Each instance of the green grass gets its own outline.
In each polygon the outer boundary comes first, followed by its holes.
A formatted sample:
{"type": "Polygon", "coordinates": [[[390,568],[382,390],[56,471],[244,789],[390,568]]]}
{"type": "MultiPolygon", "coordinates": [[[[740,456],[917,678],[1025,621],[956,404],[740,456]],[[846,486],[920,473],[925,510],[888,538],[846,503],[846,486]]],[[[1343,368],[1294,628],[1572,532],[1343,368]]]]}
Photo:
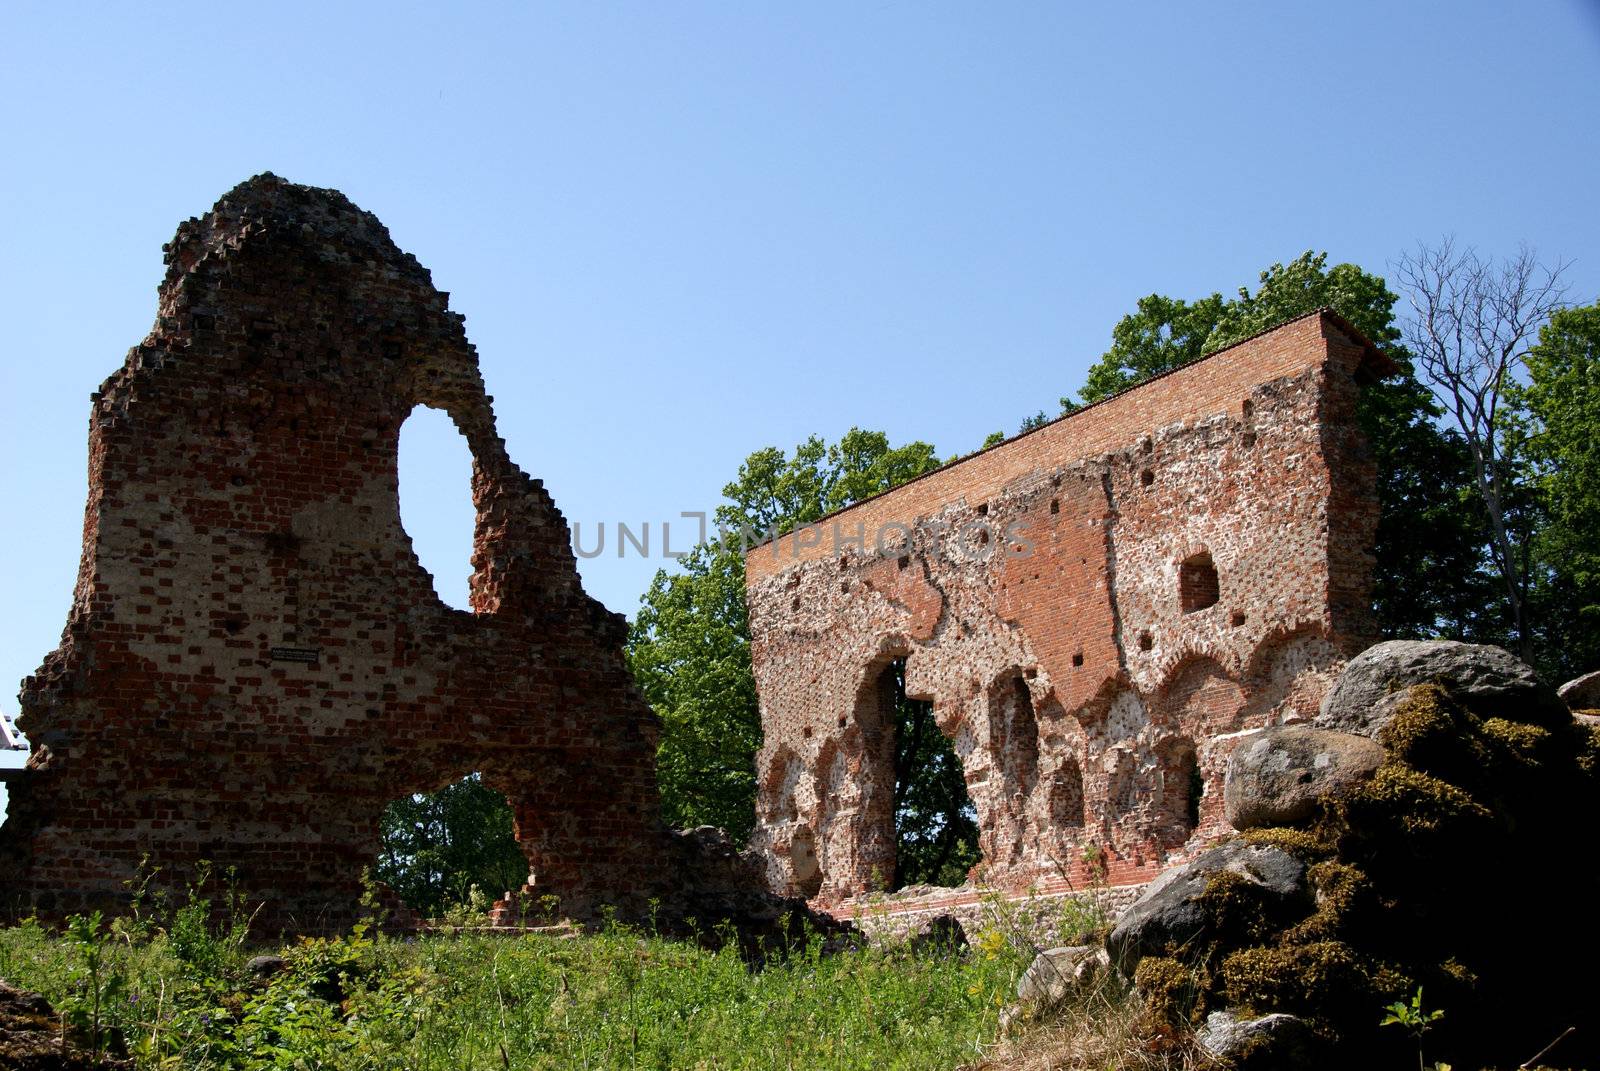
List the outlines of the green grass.
{"type": "Polygon", "coordinates": [[[999,1008],[1010,999],[1025,959],[997,934],[985,934],[965,956],[912,956],[903,949],[881,948],[823,956],[816,940],[788,959],[751,972],[731,948],[715,953],[619,927],[566,940],[540,935],[441,934],[410,940],[368,936],[363,927],[343,939],[302,941],[281,951],[291,966],[267,981],[252,980],[242,966],[253,953],[227,933],[166,931],[121,920],[89,940],[81,923],[75,937],[28,923],[0,931],[0,978],[42,993],[77,1026],[78,1040],[93,1046],[96,992],[102,1044],[131,1053],[143,1068],[511,1069],[658,1068],[689,1069],[942,1069],[976,1061],[996,1036],[999,1008]]]}

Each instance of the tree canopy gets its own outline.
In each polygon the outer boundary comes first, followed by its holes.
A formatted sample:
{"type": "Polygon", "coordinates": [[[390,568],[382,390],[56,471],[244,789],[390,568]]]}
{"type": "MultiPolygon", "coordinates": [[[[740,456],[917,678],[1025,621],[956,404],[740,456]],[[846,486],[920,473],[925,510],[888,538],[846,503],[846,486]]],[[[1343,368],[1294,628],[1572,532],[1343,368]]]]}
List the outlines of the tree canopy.
{"type": "MultiPolygon", "coordinates": [[[[747,838],[754,826],[755,756],[762,740],[759,709],[750,658],[742,535],[784,533],[939,467],[935,448],[921,441],[893,447],[885,434],[856,428],[831,445],[813,436],[788,453],[773,446],[751,453],[727,487],[715,520],[727,537],[704,542],[680,561],[678,571],[660,570],[643,598],[628,644],[629,663],[644,694],[663,723],[657,766],[665,819],[674,826],[718,825],[738,841],[747,838]]],[[[953,840],[941,835],[964,804],[965,786],[950,746],[918,705],[902,699],[898,704],[900,754],[897,827],[901,835],[901,881],[932,880],[958,866],[967,839],[975,850],[976,826],[969,821],[953,840]]]]}
{"type": "Polygon", "coordinates": [[[447,906],[465,902],[473,885],[489,900],[521,887],[528,879],[529,863],[514,839],[512,813],[504,795],[484,785],[478,775],[474,774],[433,794],[412,794],[388,806],[380,820],[380,853],[374,872],[409,907],[425,917],[437,917],[447,906]]]}
{"type": "Polygon", "coordinates": [[[1574,675],[1600,666],[1600,496],[1600,303],[1554,312],[1527,357],[1528,384],[1517,396],[1525,414],[1526,455],[1532,468],[1529,475],[1539,501],[1542,524],[1533,540],[1538,564],[1533,594],[1535,631],[1541,641],[1538,647],[1560,675],[1574,675]]]}

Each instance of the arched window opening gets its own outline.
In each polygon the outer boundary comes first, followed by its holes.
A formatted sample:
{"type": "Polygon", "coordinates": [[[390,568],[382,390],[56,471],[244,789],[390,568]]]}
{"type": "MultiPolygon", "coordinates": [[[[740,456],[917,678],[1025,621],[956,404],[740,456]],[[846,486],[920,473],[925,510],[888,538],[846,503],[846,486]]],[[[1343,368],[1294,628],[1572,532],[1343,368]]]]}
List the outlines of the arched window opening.
{"type": "Polygon", "coordinates": [[[480,775],[475,773],[434,793],[414,793],[389,804],[380,818],[380,851],[374,871],[376,878],[392,889],[406,906],[425,919],[438,917],[451,907],[478,903],[485,906],[507,893],[520,889],[529,879],[529,863],[515,840],[513,813],[504,795],[484,785],[480,775]]]}
{"type": "Polygon", "coordinates": [[[470,609],[468,597],[476,515],[471,496],[472,458],[467,442],[446,413],[419,405],[407,418],[400,430],[398,472],[401,523],[423,568],[430,574],[436,596],[445,604],[458,609],[470,609]]]}
{"type": "Polygon", "coordinates": [[[938,726],[931,701],[907,698],[905,686],[906,659],[899,657],[885,666],[878,690],[892,709],[894,729],[894,812],[896,863],[891,890],[914,884],[957,886],[964,883],[968,872],[981,859],[975,808],[967,792],[963,765],[951,741],[938,726]]]}
{"type": "Polygon", "coordinates": [[[1192,613],[1213,606],[1219,601],[1220,593],[1219,577],[1211,556],[1208,551],[1203,550],[1183,560],[1179,570],[1179,592],[1181,609],[1185,613],[1192,613]]]}
{"type": "Polygon", "coordinates": [[[1159,814],[1164,826],[1170,831],[1169,842],[1174,845],[1184,843],[1199,825],[1201,800],[1204,794],[1204,783],[1200,772],[1194,743],[1186,738],[1177,737],[1164,740],[1155,747],[1160,779],[1159,814]]]}

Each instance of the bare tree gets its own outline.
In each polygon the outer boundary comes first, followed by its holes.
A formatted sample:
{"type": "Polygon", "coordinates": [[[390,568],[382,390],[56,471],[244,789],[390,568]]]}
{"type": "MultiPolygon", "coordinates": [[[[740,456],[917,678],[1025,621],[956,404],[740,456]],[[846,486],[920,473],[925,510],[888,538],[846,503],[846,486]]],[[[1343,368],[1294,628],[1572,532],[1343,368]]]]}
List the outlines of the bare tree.
{"type": "Polygon", "coordinates": [[[1503,400],[1541,326],[1564,302],[1566,288],[1561,279],[1569,263],[1544,266],[1529,247],[1498,265],[1480,257],[1471,247],[1458,251],[1452,238],[1433,246],[1422,244],[1399,260],[1395,272],[1412,308],[1403,326],[1405,342],[1465,438],[1473,458],[1477,490],[1486,508],[1490,557],[1505,586],[1517,638],[1524,660],[1532,655],[1526,607],[1532,560],[1510,531],[1506,516],[1513,458],[1505,456],[1503,400]]]}

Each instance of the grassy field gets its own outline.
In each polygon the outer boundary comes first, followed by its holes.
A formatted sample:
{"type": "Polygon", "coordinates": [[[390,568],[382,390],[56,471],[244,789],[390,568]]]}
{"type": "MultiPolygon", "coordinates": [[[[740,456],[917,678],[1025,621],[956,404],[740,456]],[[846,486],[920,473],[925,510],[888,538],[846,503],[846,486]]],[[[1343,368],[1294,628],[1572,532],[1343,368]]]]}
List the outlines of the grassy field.
{"type": "Polygon", "coordinates": [[[414,939],[385,937],[362,927],[339,939],[304,940],[280,950],[246,947],[240,927],[213,929],[198,907],[159,926],[123,918],[108,926],[84,918],[62,932],[27,923],[0,931],[0,978],[42,993],[72,1022],[79,1041],[129,1055],[142,1068],[312,1069],[583,1069],[949,1069],[979,1061],[997,1035],[998,1016],[1028,958],[996,931],[984,933],[966,955],[914,955],[891,946],[824,956],[816,939],[785,960],[751,971],[730,948],[714,953],[619,926],[573,938],[542,935],[436,934],[414,939]],[[261,953],[282,955],[288,967],[268,978],[252,978],[245,963],[261,953]]]}

